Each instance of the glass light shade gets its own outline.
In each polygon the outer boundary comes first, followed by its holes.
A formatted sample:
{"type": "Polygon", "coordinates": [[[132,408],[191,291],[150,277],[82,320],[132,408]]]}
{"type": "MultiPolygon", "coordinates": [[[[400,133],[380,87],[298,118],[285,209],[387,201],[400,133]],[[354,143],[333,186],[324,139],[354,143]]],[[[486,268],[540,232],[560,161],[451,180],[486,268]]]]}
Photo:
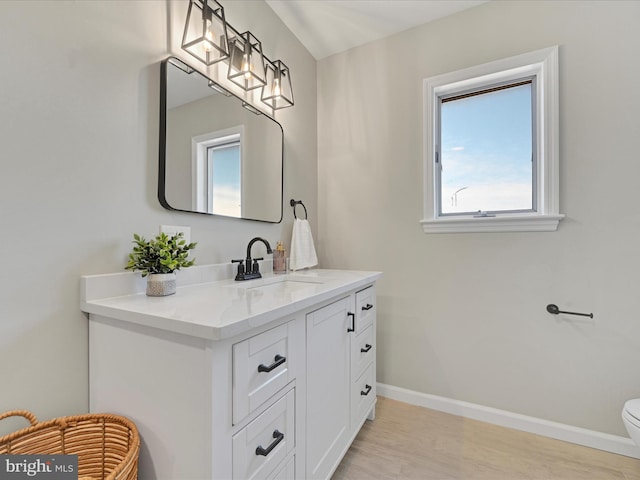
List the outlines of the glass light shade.
{"type": "Polygon", "coordinates": [[[250,90],[264,86],[266,83],[265,63],[260,41],[248,31],[230,39],[229,43],[230,57],[228,79],[245,90],[250,90]]]}
{"type": "Polygon", "coordinates": [[[182,43],[182,48],[207,65],[211,65],[229,57],[227,25],[225,20],[223,7],[214,0],[190,0],[182,43]]]}
{"type": "Polygon", "coordinates": [[[292,106],[294,103],[289,68],[279,60],[267,63],[267,68],[266,72],[267,82],[262,91],[261,101],[275,110],[292,106]]]}

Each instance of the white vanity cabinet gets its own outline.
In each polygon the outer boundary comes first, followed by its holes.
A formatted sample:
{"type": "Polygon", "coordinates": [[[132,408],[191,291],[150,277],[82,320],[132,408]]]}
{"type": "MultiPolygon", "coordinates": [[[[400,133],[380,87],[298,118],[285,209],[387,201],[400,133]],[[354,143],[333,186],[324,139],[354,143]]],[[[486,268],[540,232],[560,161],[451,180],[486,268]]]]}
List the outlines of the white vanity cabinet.
{"type": "Polygon", "coordinates": [[[306,479],[327,478],[333,471],[346,445],[350,444],[350,397],[351,387],[349,361],[350,363],[349,315],[354,309],[354,296],[348,296],[307,315],[307,426],[306,479]]]}
{"type": "Polygon", "coordinates": [[[126,323],[111,318],[92,315],[90,319],[90,411],[95,412],[115,412],[131,418],[139,428],[142,440],[139,479],[268,479],[295,454],[297,420],[295,416],[296,378],[293,372],[304,365],[304,330],[302,321],[294,316],[281,325],[248,338],[212,341],[126,323]],[[287,360],[269,372],[258,372],[259,367],[267,362],[272,350],[282,347],[287,360]],[[256,448],[268,449],[278,438],[273,436],[276,431],[284,436],[267,455],[256,455],[256,448]]]}
{"type": "Polygon", "coordinates": [[[326,479],[332,474],[368,415],[373,419],[375,401],[375,291],[372,285],[306,315],[307,331],[307,426],[306,479],[326,479]]]}
{"type": "Polygon", "coordinates": [[[367,415],[373,420],[375,412],[373,408],[376,396],[376,303],[375,286],[371,286],[355,294],[356,305],[355,310],[355,331],[351,338],[351,429],[359,430],[367,415]]]}
{"type": "Polygon", "coordinates": [[[83,277],[82,309],[89,314],[90,405],[91,412],[113,412],[132,418],[141,433],[140,479],[298,480],[330,478],[367,416],[373,418],[375,403],[375,281],[381,274],[372,272],[311,271],[308,275],[280,276],[237,285],[232,280],[179,286],[177,295],[156,299],[137,292],[113,296],[121,287],[105,287],[113,278],[83,277]]]}

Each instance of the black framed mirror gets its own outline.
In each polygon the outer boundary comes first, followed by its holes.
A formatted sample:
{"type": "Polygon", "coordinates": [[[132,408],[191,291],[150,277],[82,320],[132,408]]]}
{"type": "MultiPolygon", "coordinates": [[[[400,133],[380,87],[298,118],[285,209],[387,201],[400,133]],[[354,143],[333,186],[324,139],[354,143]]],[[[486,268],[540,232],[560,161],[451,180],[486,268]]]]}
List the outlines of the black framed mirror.
{"type": "Polygon", "coordinates": [[[283,130],[281,125],[271,117],[261,113],[180,59],[170,56],[161,63],[159,170],[158,197],[162,206],[171,210],[223,216],[274,223],[279,223],[283,218],[283,130]]]}

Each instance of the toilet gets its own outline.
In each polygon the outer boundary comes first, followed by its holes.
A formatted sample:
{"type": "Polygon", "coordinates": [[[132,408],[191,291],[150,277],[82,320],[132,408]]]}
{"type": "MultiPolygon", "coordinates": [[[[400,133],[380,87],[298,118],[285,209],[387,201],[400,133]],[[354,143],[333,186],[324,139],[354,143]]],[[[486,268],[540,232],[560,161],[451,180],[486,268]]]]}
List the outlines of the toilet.
{"type": "Polygon", "coordinates": [[[629,435],[636,445],[640,446],[640,398],[629,400],[625,403],[622,413],[623,422],[629,435]]]}

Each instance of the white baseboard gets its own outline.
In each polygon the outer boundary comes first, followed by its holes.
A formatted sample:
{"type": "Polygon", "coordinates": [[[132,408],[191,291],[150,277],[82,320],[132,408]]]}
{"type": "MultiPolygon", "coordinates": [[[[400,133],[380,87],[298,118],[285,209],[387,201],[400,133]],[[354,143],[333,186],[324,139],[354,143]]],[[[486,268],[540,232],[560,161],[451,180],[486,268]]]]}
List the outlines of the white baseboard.
{"type": "Polygon", "coordinates": [[[418,392],[377,382],[377,395],[411,404],[459,416],[560,440],[601,450],[634,458],[640,458],[640,448],[629,438],[604,433],[514,413],[502,410],[466,402],[418,392]]]}

